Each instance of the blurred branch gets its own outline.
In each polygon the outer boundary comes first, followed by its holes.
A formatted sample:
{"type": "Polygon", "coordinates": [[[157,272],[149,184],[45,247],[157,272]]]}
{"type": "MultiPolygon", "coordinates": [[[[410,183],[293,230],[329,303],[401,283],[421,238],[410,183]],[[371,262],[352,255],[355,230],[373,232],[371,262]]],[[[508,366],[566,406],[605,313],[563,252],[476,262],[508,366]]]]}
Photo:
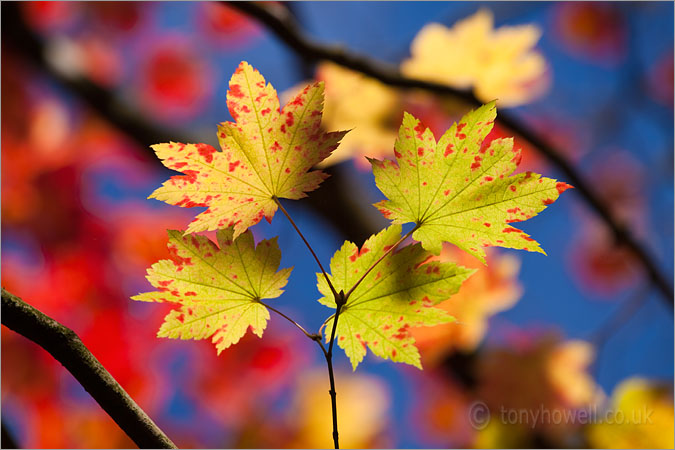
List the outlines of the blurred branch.
{"type": "MultiPolygon", "coordinates": [[[[420,89],[436,94],[458,98],[473,106],[479,106],[483,103],[470,92],[456,89],[446,85],[402,76],[396,67],[376,61],[370,58],[352,53],[340,47],[318,44],[304,35],[286,9],[275,4],[264,5],[252,2],[225,2],[231,7],[239,10],[259,21],[306,61],[330,61],[378,80],[384,84],[406,89],[420,89]]],[[[531,144],[566,176],[566,181],[573,185],[581,196],[613,232],[615,240],[630,249],[643,266],[652,283],[659,289],[665,302],[672,308],[674,297],[671,282],[660,270],[657,263],[643,245],[635,239],[627,227],[615,220],[609,209],[593,191],[590,185],[558,149],[551,145],[543,138],[506,113],[500,112],[498,119],[500,123],[531,144]]]]}
{"type": "Polygon", "coordinates": [[[1,431],[0,448],[7,449],[16,449],[21,448],[16,441],[6,426],[4,421],[2,421],[1,426],[1,431]]]}
{"type": "MultiPolygon", "coordinates": [[[[74,79],[66,77],[49,65],[45,59],[45,45],[25,24],[20,14],[16,3],[9,2],[2,6],[3,47],[7,46],[31,62],[77,97],[89,107],[141,145],[152,160],[157,161],[148,146],[169,139],[185,142],[196,141],[172,129],[165,129],[144,119],[119,103],[114,93],[82,78],[74,79]]],[[[386,84],[403,88],[418,88],[437,94],[455,97],[475,106],[482,104],[471,93],[440,84],[403,77],[395,67],[352,54],[338,47],[326,46],[314,43],[302,34],[285,8],[277,6],[278,11],[272,12],[266,7],[246,2],[232,2],[231,6],[259,20],[295,51],[305,61],[328,60],[377,79],[386,84]]],[[[558,151],[507,114],[500,113],[499,122],[529,142],[564,173],[568,182],[575,186],[576,190],[612,231],[617,242],[623,244],[631,250],[642,264],[651,280],[663,295],[668,304],[673,308],[673,288],[647,250],[634,238],[629,230],[613,218],[609,210],[574,168],[558,151]]],[[[344,177],[338,177],[333,184],[324,183],[323,189],[311,195],[308,201],[316,211],[328,218],[350,240],[360,242],[372,233],[374,226],[360,214],[348,220],[345,216],[337,213],[336,201],[343,201],[345,196],[343,192],[344,177]]],[[[340,175],[338,170],[328,170],[340,175]]]]}
{"type": "Polygon", "coordinates": [[[596,348],[596,352],[595,359],[589,372],[593,373],[596,379],[599,378],[598,374],[600,366],[600,360],[608,340],[623,327],[626,323],[630,321],[649,298],[651,290],[651,285],[647,284],[640,287],[611,314],[609,318],[602,323],[598,328],[591,333],[588,339],[596,348]]]}
{"type": "Polygon", "coordinates": [[[651,286],[647,285],[640,288],[618,307],[616,311],[599,327],[593,332],[589,339],[597,348],[604,345],[608,339],[620,329],[624,324],[628,322],[645,303],[651,290],[651,286]]]}
{"type": "MultiPolygon", "coordinates": [[[[3,52],[7,49],[12,50],[20,57],[26,59],[36,67],[42,75],[46,75],[55,81],[89,108],[129,137],[136,141],[149,161],[166,170],[161,164],[149,146],[156,143],[171,140],[183,142],[199,142],[200,139],[188,136],[174,129],[166,129],[135,114],[117,101],[114,93],[82,78],[74,79],[66,77],[49,64],[45,56],[46,46],[39,37],[27,26],[20,13],[17,2],[5,2],[2,7],[2,38],[3,52]]],[[[358,243],[362,242],[378,229],[370,220],[361,203],[356,201],[349,193],[348,185],[353,185],[354,180],[350,180],[338,166],[323,170],[332,176],[322,184],[322,189],[312,192],[307,199],[299,204],[303,207],[309,207],[326,218],[330,225],[334,226],[348,239],[358,243]],[[342,214],[344,210],[354,211],[350,216],[342,214]]]]}
{"type": "Polygon", "coordinates": [[[164,434],[150,418],[134,401],[85,346],[75,332],[31,306],[2,288],[2,307],[1,312],[2,324],[34,342],[48,352],[68,370],[103,409],[140,448],[176,448],[172,441],[164,434]]]}

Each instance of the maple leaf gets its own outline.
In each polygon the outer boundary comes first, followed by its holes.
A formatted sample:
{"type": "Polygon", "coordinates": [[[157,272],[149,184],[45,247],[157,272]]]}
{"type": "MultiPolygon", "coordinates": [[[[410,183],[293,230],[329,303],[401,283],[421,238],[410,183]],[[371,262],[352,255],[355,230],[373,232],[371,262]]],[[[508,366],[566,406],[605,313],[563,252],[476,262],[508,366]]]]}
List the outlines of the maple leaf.
{"type": "Polygon", "coordinates": [[[250,326],[253,333],[261,337],[269,316],[267,308],[261,303],[261,299],[279,297],[292,269],[288,268],[277,272],[281,257],[276,238],[262,241],[255,247],[252,234],[249,230],[234,240],[232,227],[217,231],[218,245],[203,236],[185,234],[181,231],[169,230],[168,248],[171,259],[158,261],[148,269],[147,280],[159,290],[136,295],[131,299],[139,301],[176,303],[181,306],[167,315],[157,337],[188,339],[206,339],[211,337],[219,353],[226,348],[238,342],[250,326]]]}
{"type": "Polygon", "coordinates": [[[532,25],[526,25],[493,29],[493,17],[490,11],[482,9],[473,15],[456,23],[451,29],[437,23],[428,24],[420,30],[411,46],[411,58],[401,63],[401,70],[405,75],[446,84],[462,89],[473,87],[477,97],[486,102],[498,97],[500,106],[516,106],[527,102],[544,92],[549,83],[546,62],[542,55],[533,49],[541,34],[540,30],[532,25]]]}
{"type": "MultiPolygon", "coordinates": [[[[397,362],[403,362],[421,368],[419,352],[409,331],[410,327],[431,326],[455,320],[444,311],[433,306],[457,292],[462,282],[474,271],[450,263],[426,262],[430,256],[418,243],[390,254],[375,267],[349,296],[340,313],[336,333],[336,341],[348,356],[354,369],[366,354],[366,346],[377,356],[397,362]]],[[[336,290],[349,291],[366,270],[399,240],[401,233],[401,225],[393,225],[368,239],[359,250],[354,243],[347,241],[332,257],[330,279],[336,290]]],[[[318,302],[330,307],[336,306],[332,292],[322,274],[317,274],[319,291],[324,295],[318,302]]],[[[333,322],[331,318],[326,327],[326,337],[331,336],[333,322]]]]}
{"type": "MultiPolygon", "coordinates": [[[[396,137],[396,131],[390,124],[400,109],[401,96],[399,91],[391,88],[374,79],[332,63],[322,63],[317,66],[316,79],[325,82],[325,99],[323,115],[323,124],[328,129],[350,129],[349,133],[341,140],[340,145],[331,155],[320,163],[317,167],[326,167],[353,158],[358,167],[363,169],[370,168],[363,155],[382,156],[389,151],[396,137]]],[[[302,83],[283,92],[281,98],[288,98],[301,90],[302,83]]]]}
{"type": "Polygon", "coordinates": [[[426,250],[439,255],[444,241],[450,242],[485,262],[484,246],[498,246],[544,253],[539,244],[522,231],[506,224],[530,219],[554,201],[570,185],[529,172],[511,175],[520,161],[520,149],[513,149],[513,139],[495,139],[487,146],[483,141],[492,128],[496,115],[495,103],[491,102],[469,113],[447,131],[437,143],[432,132],[411,115],[405,112],[395,147],[396,162],[370,159],[377,185],[388,199],[375,204],[385,217],[392,219],[394,223],[414,222],[417,228],[411,237],[421,242],[426,250]]]}
{"type": "Polygon", "coordinates": [[[222,152],[205,144],[189,144],[171,143],[159,144],[152,147],[165,166],[183,172],[184,176],[173,176],[149,196],[169,203],[183,207],[201,206],[209,208],[197,216],[187,229],[188,233],[211,230],[234,226],[234,238],[264,217],[270,221],[277,209],[276,198],[298,199],[306,196],[305,192],[315,189],[328,176],[320,171],[309,171],[312,167],[330,155],[346,132],[324,132],[321,128],[324,83],[316,83],[306,87],[280,111],[277,93],[271,84],[267,84],[261,74],[247,63],[242,61],[230,81],[227,102],[229,110],[236,123],[224,122],[218,126],[218,137],[222,152]]]}
{"type": "MultiPolygon", "coordinates": [[[[336,164],[351,157],[366,154],[373,156],[383,155],[390,148],[396,137],[396,131],[386,123],[395,121],[389,118],[399,110],[400,96],[398,91],[374,79],[331,63],[322,63],[317,70],[317,78],[326,82],[326,97],[324,117],[324,123],[331,128],[352,130],[342,141],[339,148],[324,161],[322,165],[336,164]]],[[[368,168],[367,162],[362,158],[357,158],[356,163],[368,168]]]]}

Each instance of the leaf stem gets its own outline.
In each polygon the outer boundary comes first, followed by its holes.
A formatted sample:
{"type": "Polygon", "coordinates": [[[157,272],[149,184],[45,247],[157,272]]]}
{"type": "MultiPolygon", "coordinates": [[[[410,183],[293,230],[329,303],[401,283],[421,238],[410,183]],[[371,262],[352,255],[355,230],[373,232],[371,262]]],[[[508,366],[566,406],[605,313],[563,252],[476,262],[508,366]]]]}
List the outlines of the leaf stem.
{"type": "Polygon", "coordinates": [[[404,241],[414,233],[418,229],[420,225],[418,224],[402,237],[392,246],[376,261],[371,265],[368,269],[352,287],[348,291],[345,296],[345,302],[358,286],[366,277],[386,256],[392,252],[404,241]]]}
{"type": "MultiPolygon", "coordinates": [[[[339,314],[347,298],[343,291],[337,292],[316,254],[289,214],[276,196],[273,199],[301,238],[315,259],[326,281],[334,296],[336,304],[336,311],[328,349],[327,352],[321,341],[321,334],[313,335],[310,334],[294,321],[280,312],[268,306],[272,310],[284,317],[295,325],[309,338],[317,342],[324,353],[327,365],[329,377],[332,414],[333,430],[333,439],[335,449],[339,449],[339,439],[337,415],[337,404],[334,372],[332,362],[333,350],[339,314]]],[[[415,230],[413,230],[398,242],[395,247],[410,234],[415,230]]],[[[380,260],[388,253],[387,251],[380,260]]]]}
{"type": "Polygon", "coordinates": [[[312,340],[316,340],[317,335],[307,332],[302,326],[285,314],[278,310],[259,300],[257,301],[270,310],[276,313],[290,322],[294,325],[308,337],[312,340]]]}
{"type": "Polygon", "coordinates": [[[317,333],[320,335],[322,334],[322,330],[326,327],[328,323],[335,315],[334,314],[330,316],[322,323],[317,333]]]}
{"type": "Polygon", "coordinates": [[[338,294],[328,276],[325,270],[317,256],[312,248],[293,220],[289,214],[283,206],[278,198],[275,195],[273,198],[276,203],[303,241],[313,256],[317,263],[324,277],[337,302],[338,294]]]}

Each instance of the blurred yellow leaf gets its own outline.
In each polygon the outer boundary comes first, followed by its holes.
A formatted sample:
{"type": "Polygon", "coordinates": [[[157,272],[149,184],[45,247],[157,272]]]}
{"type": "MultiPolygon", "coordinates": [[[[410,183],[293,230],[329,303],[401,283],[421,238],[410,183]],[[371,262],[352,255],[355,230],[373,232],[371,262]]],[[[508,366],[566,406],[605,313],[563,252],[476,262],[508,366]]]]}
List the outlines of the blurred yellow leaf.
{"type": "MultiPolygon", "coordinates": [[[[335,374],[339,382],[338,393],[338,419],[340,444],[341,448],[367,448],[389,446],[383,441],[385,428],[387,424],[387,411],[389,407],[389,395],[381,380],[372,376],[353,374],[342,376],[335,374]]],[[[292,423],[298,427],[295,440],[289,444],[289,448],[332,448],[332,416],[325,413],[331,409],[330,398],[327,391],[328,375],[323,371],[316,371],[307,374],[299,380],[295,395],[292,423]]]]}
{"type": "Polygon", "coordinates": [[[528,428],[501,422],[500,420],[491,420],[484,429],[478,431],[472,447],[480,449],[515,448],[526,448],[533,446],[528,428]]]}
{"type": "Polygon", "coordinates": [[[552,388],[562,401],[563,404],[575,407],[590,403],[593,396],[595,384],[592,378],[586,371],[587,367],[592,363],[595,352],[589,343],[579,340],[570,340],[552,348],[546,361],[547,377],[552,388]]]}
{"type": "MultiPolygon", "coordinates": [[[[325,97],[323,117],[323,126],[328,130],[337,125],[346,130],[352,130],[343,138],[339,147],[327,158],[317,165],[322,167],[333,165],[354,157],[355,162],[365,169],[371,167],[362,156],[379,157],[389,156],[397,135],[396,121],[403,115],[398,92],[373,79],[331,63],[321,63],[317,70],[316,79],[325,82],[325,97]]],[[[300,90],[300,85],[285,91],[282,95],[282,99],[289,98],[300,90]]]]}
{"type": "Polygon", "coordinates": [[[445,84],[462,89],[473,87],[476,97],[485,102],[497,99],[498,105],[503,107],[516,106],[530,101],[542,93],[548,85],[547,68],[546,62],[542,55],[533,49],[541,34],[540,30],[533,25],[493,28],[493,17],[491,12],[482,8],[472,16],[458,22],[451,28],[435,23],[428,24],[417,34],[411,46],[411,58],[402,63],[401,70],[405,75],[445,84]]]}
{"type": "Polygon", "coordinates": [[[587,432],[589,444],[594,448],[674,448],[674,418],[672,385],[668,386],[651,382],[642,378],[635,377],[624,381],[614,390],[610,407],[604,414],[598,412],[598,416],[605,418],[601,423],[594,424],[588,427],[587,432]]]}
{"type": "Polygon", "coordinates": [[[485,334],[489,317],[512,307],[522,295],[522,288],[518,282],[520,262],[514,255],[499,253],[495,250],[489,253],[487,266],[456,247],[446,243],[441,254],[437,259],[441,261],[452,261],[460,265],[477,270],[474,274],[463,283],[458,293],[451,298],[437,305],[456,318],[457,322],[433,327],[421,327],[412,329],[411,331],[420,349],[424,365],[431,364],[454,350],[469,352],[475,349],[481,342],[485,334]]]}
{"type": "MultiPolygon", "coordinates": [[[[399,97],[396,91],[373,79],[333,64],[325,63],[318,67],[317,78],[325,82],[324,124],[329,130],[338,124],[343,129],[354,129],[342,140],[340,148],[320,164],[331,165],[352,157],[354,154],[378,157],[390,154],[397,135],[395,128],[391,126],[392,120],[392,111],[397,109],[399,97]]],[[[364,158],[359,158],[356,162],[368,167],[364,158]]]]}

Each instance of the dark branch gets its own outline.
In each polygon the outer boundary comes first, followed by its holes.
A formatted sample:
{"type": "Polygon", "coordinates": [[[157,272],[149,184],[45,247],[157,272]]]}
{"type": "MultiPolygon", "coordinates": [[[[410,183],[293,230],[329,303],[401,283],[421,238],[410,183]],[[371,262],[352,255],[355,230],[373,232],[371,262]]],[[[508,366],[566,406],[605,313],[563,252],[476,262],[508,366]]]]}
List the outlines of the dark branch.
{"type": "Polygon", "coordinates": [[[587,340],[595,347],[595,358],[588,371],[598,380],[601,361],[606,345],[610,338],[614,335],[633,318],[650,297],[651,285],[646,284],[640,287],[611,314],[609,318],[602,323],[599,327],[590,334],[587,340]]]}
{"type": "Polygon", "coordinates": [[[176,448],[172,441],[164,434],[150,418],[134,401],[85,346],[75,332],[34,308],[2,288],[2,324],[34,342],[47,351],[69,371],[103,409],[140,448],[176,448]]]}
{"type": "Polygon", "coordinates": [[[622,305],[617,308],[615,312],[592,333],[588,340],[593,344],[599,354],[600,347],[601,348],[611,336],[615,335],[617,331],[633,318],[637,312],[645,303],[649,299],[650,285],[646,285],[641,287],[625,301],[622,305]]]}
{"type": "Polygon", "coordinates": [[[0,448],[7,449],[16,449],[21,448],[16,441],[6,426],[4,421],[2,421],[1,426],[1,431],[0,448]]]}
{"type": "MultiPolygon", "coordinates": [[[[314,62],[323,60],[330,61],[378,80],[392,86],[408,89],[421,89],[435,94],[458,98],[473,106],[479,106],[483,103],[469,92],[456,89],[446,85],[402,76],[396,67],[375,61],[370,58],[351,53],[343,48],[318,44],[306,37],[299,29],[291,16],[286,9],[277,5],[263,5],[252,2],[226,2],[231,6],[249,15],[263,24],[306,61],[314,62]]],[[[617,242],[630,249],[643,266],[650,279],[662,294],[665,301],[672,309],[674,297],[672,283],[659,269],[657,264],[645,247],[635,239],[628,229],[614,219],[609,209],[600,199],[571,163],[567,161],[557,149],[508,114],[500,112],[499,119],[500,123],[530,143],[565,175],[566,179],[612,231],[617,242]]]]}
{"type": "MultiPolygon", "coordinates": [[[[185,142],[204,142],[203,138],[191,138],[183,132],[163,128],[157,124],[151,123],[119,104],[114,93],[98,86],[83,78],[73,80],[64,76],[54,69],[45,58],[45,45],[38,35],[30,30],[19,13],[17,4],[9,2],[2,5],[2,24],[3,50],[8,49],[15,52],[17,56],[31,63],[40,73],[48,76],[94,112],[139,144],[138,149],[142,150],[150,162],[154,163],[159,167],[163,167],[150,149],[149,145],[170,140],[185,142]]],[[[326,218],[327,222],[339,229],[347,239],[356,242],[362,242],[379,228],[375,226],[361,202],[357,202],[349,193],[348,184],[353,184],[355,180],[348,180],[340,165],[323,169],[332,176],[322,184],[322,189],[313,192],[301,205],[309,207],[326,218]],[[341,213],[346,210],[353,211],[350,216],[341,213]]]]}
{"type": "MultiPolygon", "coordinates": [[[[58,73],[44,59],[44,44],[26,26],[20,15],[16,4],[7,3],[2,6],[3,45],[7,44],[22,56],[28,59],[87,104],[92,109],[142,145],[150,156],[149,145],[171,139],[185,142],[196,141],[151,123],[120,105],[113,93],[84,79],[71,80],[58,73]]],[[[474,106],[481,104],[471,93],[440,84],[407,78],[400,75],[395,67],[375,62],[367,58],[352,54],[339,48],[319,45],[304,37],[297,29],[291,17],[283,7],[273,13],[259,5],[243,2],[233,2],[232,6],[252,16],[263,23],[307,61],[329,60],[372,77],[386,84],[403,88],[417,88],[438,94],[459,98],[474,106]]],[[[552,146],[504,113],[500,113],[499,121],[534,146],[564,173],[567,181],[575,186],[576,190],[609,227],[617,240],[631,250],[642,264],[650,278],[668,301],[672,308],[673,291],[670,281],[658,268],[648,251],[635,239],[627,228],[614,220],[609,210],[595,194],[570,163],[552,146]]],[[[312,206],[328,217],[352,240],[360,243],[373,227],[366,221],[359,223],[346,223],[342,215],[331,213],[340,209],[333,207],[326,209],[323,200],[310,197],[312,206]]]]}

